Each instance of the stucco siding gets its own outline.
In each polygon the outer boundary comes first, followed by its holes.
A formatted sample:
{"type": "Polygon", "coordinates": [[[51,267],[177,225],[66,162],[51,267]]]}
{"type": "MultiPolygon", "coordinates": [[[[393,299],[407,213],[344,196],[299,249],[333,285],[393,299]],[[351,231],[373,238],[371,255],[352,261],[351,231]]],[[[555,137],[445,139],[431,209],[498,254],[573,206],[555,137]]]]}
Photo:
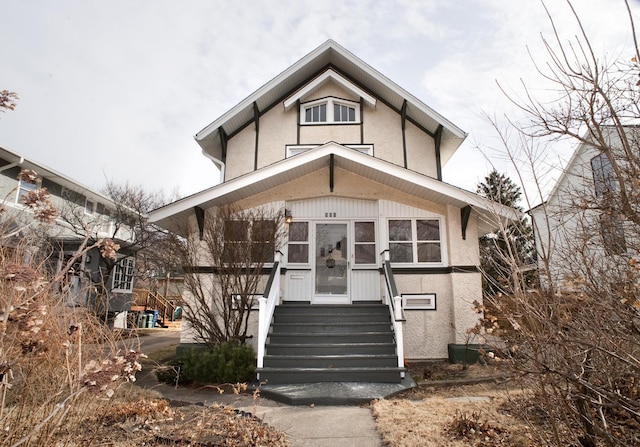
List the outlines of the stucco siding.
{"type": "Polygon", "coordinates": [[[407,168],[409,169],[437,179],[437,169],[435,153],[435,143],[434,139],[411,123],[407,122],[405,132],[407,152],[407,168]]]}
{"type": "Polygon", "coordinates": [[[225,172],[225,182],[253,171],[255,162],[255,139],[256,135],[254,123],[243,129],[240,133],[236,135],[228,141],[227,150],[227,154],[225,172]]]}
{"type": "Polygon", "coordinates": [[[375,157],[383,159],[400,166],[404,166],[404,158],[402,146],[403,141],[400,115],[384,104],[378,101],[375,110],[365,107],[364,116],[364,143],[374,143],[375,157]]]}
{"type": "Polygon", "coordinates": [[[258,169],[267,166],[285,158],[286,154],[285,146],[289,144],[296,144],[297,124],[297,110],[294,108],[286,112],[281,104],[277,104],[266,113],[260,117],[258,142],[259,146],[258,153],[258,169]]]}

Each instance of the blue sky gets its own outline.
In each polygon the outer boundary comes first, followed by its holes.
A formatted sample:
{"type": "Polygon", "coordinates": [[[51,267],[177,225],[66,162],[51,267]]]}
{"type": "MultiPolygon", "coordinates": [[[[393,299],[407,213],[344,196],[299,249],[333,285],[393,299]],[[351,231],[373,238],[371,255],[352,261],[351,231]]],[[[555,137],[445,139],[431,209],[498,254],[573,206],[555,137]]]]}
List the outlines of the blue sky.
{"type": "MultiPolygon", "coordinates": [[[[306,1],[302,0],[245,1],[91,0],[0,0],[4,19],[0,32],[0,88],[17,92],[21,98],[15,111],[0,114],[0,145],[61,172],[92,188],[101,189],[107,178],[180,193],[184,196],[214,185],[219,177],[211,162],[202,156],[193,135],[330,37],[470,134],[468,138],[444,169],[444,181],[471,190],[492,168],[477,147],[484,148],[500,171],[511,171],[490,148],[496,145],[495,133],[481,115],[513,115],[514,109],[498,90],[496,80],[517,94],[521,78],[542,96],[550,94],[533,70],[529,52],[538,60],[545,60],[540,35],[550,36],[550,26],[539,1],[485,0],[306,1]]],[[[622,0],[575,0],[574,4],[598,53],[609,58],[631,59],[631,37],[622,0]]],[[[563,38],[569,38],[578,31],[564,0],[547,1],[563,38]]],[[[640,2],[631,0],[636,20],[640,25],[640,2]]],[[[558,158],[567,158],[566,148],[558,148],[558,158]]]]}

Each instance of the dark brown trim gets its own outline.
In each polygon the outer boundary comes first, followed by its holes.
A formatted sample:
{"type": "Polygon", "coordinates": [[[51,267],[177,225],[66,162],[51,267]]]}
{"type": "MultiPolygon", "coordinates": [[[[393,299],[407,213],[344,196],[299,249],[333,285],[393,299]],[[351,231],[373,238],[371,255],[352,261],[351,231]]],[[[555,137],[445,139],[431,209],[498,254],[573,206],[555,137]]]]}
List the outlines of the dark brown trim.
{"type": "Polygon", "coordinates": [[[254,112],[255,132],[255,139],[254,162],[254,170],[258,170],[258,163],[259,141],[259,130],[260,112],[256,102],[254,100],[253,105],[254,112]]]}
{"type": "Polygon", "coordinates": [[[464,206],[466,207],[461,208],[460,212],[461,214],[461,219],[462,239],[466,241],[466,232],[470,215],[472,207],[469,205],[464,206]]]}
{"type": "MultiPolygon", "coordinates": [[[[195,274],[225,274],[225,267],[207,266],[183,266],[184,273],[195,274]]],[[[270,265],[266,267],[262,267],[260,271],[260,275],[270,275],[273,269],[270,265]]],[[[253,273],[252,270],[250,273],[246,268],[242,270],[242,274],[253,273]]]]}
{"type": "Polygon", "coordinates": [[[296,144],[300,144],[301,136],[301,103],[299,99],[298,99],[296,104],[297,110],[297,129],[296,144]]]}
{"type": "Polygon", "coordinates": [[[434,139],[435,141],[435,155],[436,159],[437,179],[442,181],[442,173],[441,154],[440,149],[443,129],[443,125],[439,125],[436,131],[434,139]]]}
{"type": "Polygon", "coordinates": [[[227,145],[229,138],[225,131],[223,127],[219,127],[219,133],[221,145],[221,162],[226,165],[227,151],[227,145]]]}
{"type": "Polygon", "coordinates": [[[334,189],[334,178],[335,158],[333,153],[330,154],[329,165],[329,182],[330,192],[333,193],[334,189]]]}
{"type": "MultiPolygon", "coordinates": [[[[439,274],[462,273],[479,273],[480,271],[478,266],[460,266],[438,267],[403,267],[393,266],[393,273],[396,275],[418,275],[439,274]]],[[[381,268],[379,273],[383,273],[381,268]]]]}
{"type": "Polygon", "coordinates": [[[405,133],[406,125],[406,118],[407,120],[406,111],[408,102],[405,98],[400,112],[401,118],[402,142],[403,153],[404,161],[404,169],[408,168],[408,162],[406,142],[406,131],[405,133]]]}
{"type": "Polygon", "coordinates": [[[202,240],[203,238],[204,228],[205,214],[205,210],[198,206],[194,206],[194,213],[195,213],[199,231],[199,239],[202,240]]]}
{"type": "Polygon", "coordinates": [[[364,144],[364,98],[360,97],[360,135],[361,141],[360,139],[360,144],[364,144]]]}

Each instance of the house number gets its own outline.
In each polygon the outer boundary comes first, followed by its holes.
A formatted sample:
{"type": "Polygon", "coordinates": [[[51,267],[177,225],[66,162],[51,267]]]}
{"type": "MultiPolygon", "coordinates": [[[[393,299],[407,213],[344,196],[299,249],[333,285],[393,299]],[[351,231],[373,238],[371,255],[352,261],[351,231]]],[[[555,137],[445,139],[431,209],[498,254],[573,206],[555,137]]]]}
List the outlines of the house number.
{"type": "Polygon", "coordinates": [[[336,212],[325,212],[325,217],[336,217],[336,212]]]}

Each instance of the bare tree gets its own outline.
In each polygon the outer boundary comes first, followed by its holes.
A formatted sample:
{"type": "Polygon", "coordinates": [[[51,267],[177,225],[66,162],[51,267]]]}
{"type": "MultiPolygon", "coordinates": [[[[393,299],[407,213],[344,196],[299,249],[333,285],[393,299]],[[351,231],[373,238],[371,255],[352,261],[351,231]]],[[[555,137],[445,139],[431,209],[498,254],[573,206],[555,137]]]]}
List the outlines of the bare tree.
{"type": "Polygon", "coordinates": [[[223,206],[214,213],[207,213],[200,238],[197,231],[188,231],[192,236],[182,242],[181,251],[186,272],[185,287],[189,295],[185,302],[185,317],[196,340],[210,346],[232,340],[243,343],[254,335],[248,333],[248,323],[256,294],[262,294],[265,283],[264,265],[273,262],[275,253],[279,248],[283,239],[283,222],[282,213],[265,207],[242,210],[229,206],[223,206]]]}
{"type": "Polygon", "coordinates": [[[515,258],[507,250],[502,253],[504,264],[510,266],[509,278],[521,278],[508,293],[510,299],[494,302],[504,324],[498,329],[493,316],[487,315],[506,343],[504,354],[516,368],[533,378],[537,407],[548,414],[554,445],[629,446],[640,444],[640,388],[637,381],[640,376],[640,270],[639,266],[640,218],[640,130],[637,126],[640,113],[638,49],[632,12],[627,1],[628,23],[634,37],[634,53],[625,61],[606,62],[597,56],[571,2],[566,1],[579,31],[574,41],[563,42],[557,33],[553,16],[548,15],[554,30],[553,39],[542,39],[548,55],[546,61],[536,65],[540,75],[556,89],[556,99],[539,98],[525,87],[524,100],[512,100],[527,116],[526,124],[514,124],[517,137],[501,131],[505,150],[521,180],[531,179],[524,193],[529,205],[546,190],[546,165],[540,154],[561,139],[569,139],[581,147],[581,152],[554,191],[554,199],[535,207],[534,231],[540,241],[537,254],[541,280],[540,288],[531,292],[526,289],[515,258]]]}

